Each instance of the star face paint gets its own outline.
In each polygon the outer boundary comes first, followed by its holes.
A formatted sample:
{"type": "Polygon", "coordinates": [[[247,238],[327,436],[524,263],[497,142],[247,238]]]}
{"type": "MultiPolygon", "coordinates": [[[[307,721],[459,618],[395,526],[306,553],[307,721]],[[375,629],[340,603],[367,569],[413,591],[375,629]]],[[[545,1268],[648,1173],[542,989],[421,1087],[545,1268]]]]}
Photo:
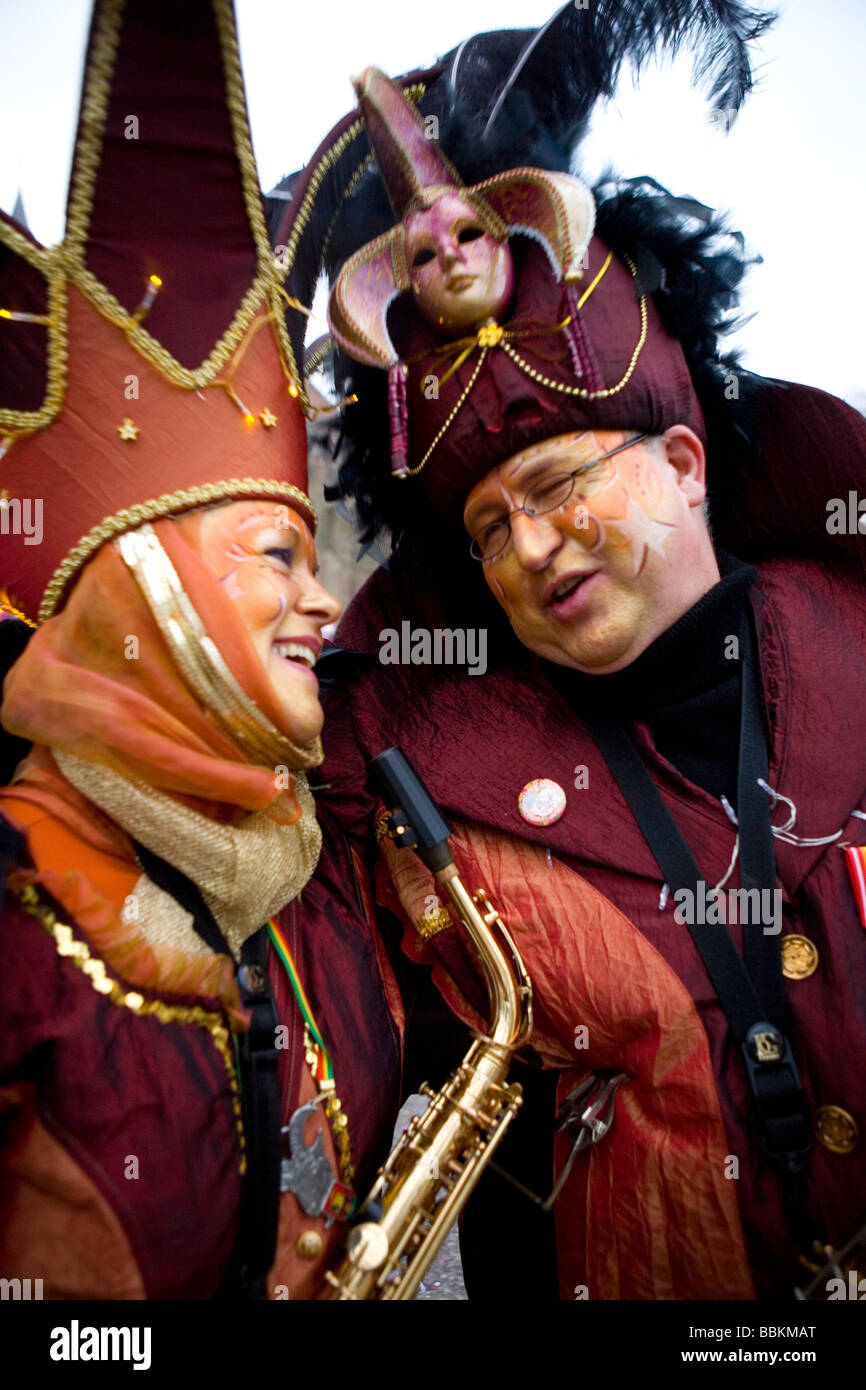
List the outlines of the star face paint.
{"type": "Polygon", "coordinates": [[[322,648],[321,628],[339,617],[342,605],[315,578],[316,557],[314,539],[301,515],[282,504],[244,500],[204,510],[199,515],[197,548],[220,581],[237,612],[264,667],[284,717],[284,731],[298,743],[307,743],[320,732],[324,716],[318,698],[318,681],[311,669],[322,648]]]}
{"type": "Polygon", "coordinates": [[[457,195],[448,193],[439,198],[430,208],[410,213],[405,220],[405,250],[416,303],[432,325],[444,334],[468,334],[490,318],[499,320],[511,299],[514,285],[513,261],[507,242],[498,242],[486,231],[475,210],[457,195]]]}
{"type": "Polygon", "coordinates": [[[679,475],[656,440],[646,440],[605,460],[598,457],[628,439],[625,432],[597,431],[558,436],[521,452],[493,470],[468,494],[463,519],[471,537],[517,508],[544,495],[555,479],[579,469],[570,498],[556,510],[533,516],[519,510],[510,516],[511,538],[494,563],[483,564],[485,578],[522,643],[532,651],[561,665],[600,673],[624,667],[684,611],[680,542],[694,518],[689,510],[696,505],[680,486],[679,475]]]}

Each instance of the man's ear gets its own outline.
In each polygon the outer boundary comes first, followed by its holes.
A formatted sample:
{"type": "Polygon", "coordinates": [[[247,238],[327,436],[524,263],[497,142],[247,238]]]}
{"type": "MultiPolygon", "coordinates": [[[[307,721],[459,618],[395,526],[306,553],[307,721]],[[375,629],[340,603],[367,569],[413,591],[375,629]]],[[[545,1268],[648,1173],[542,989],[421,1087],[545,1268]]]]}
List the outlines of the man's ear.
{"type": "Polygon", "coordinates": [[[664,444],[667,460],[676,470],[678,486],[685,496],[690,506],[696,507],[702,504],[706,495],[705,469],[706,465],[705,449],[699,436],[688,426],[677,423],[660,436],[664,444]]]}

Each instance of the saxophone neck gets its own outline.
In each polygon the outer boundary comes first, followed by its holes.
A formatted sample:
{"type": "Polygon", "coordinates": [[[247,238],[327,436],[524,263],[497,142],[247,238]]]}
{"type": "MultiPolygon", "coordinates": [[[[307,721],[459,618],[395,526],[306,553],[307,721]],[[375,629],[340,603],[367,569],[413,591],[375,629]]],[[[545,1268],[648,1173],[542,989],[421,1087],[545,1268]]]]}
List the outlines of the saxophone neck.
{"type": "Polygon", "coordinates": [[[491,1042],[511,1050],[521,1045],[528,1039],[532,1025],[531,987],[528,974],[518,951],[496,909],[482,888],[472,895],[464,885],[453,861],[435,874],[454,906],[474,945],[488,993],[490,1007],[488,1037],[491,1042]]]}

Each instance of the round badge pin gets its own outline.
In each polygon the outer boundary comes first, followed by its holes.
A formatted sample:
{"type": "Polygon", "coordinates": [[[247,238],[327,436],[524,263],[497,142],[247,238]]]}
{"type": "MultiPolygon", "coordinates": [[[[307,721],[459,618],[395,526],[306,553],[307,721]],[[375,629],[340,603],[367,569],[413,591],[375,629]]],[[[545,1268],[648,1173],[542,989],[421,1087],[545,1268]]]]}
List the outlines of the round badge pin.
{"type": "Polygon", "coordinates": [[[518,807],[521,817],[529,824],[542,827],[551,825],[560,819],[566,809],[566,795],[563,789],[556,781],[546,778],[532,780],[524,786],[518,797],[518,807]]]}

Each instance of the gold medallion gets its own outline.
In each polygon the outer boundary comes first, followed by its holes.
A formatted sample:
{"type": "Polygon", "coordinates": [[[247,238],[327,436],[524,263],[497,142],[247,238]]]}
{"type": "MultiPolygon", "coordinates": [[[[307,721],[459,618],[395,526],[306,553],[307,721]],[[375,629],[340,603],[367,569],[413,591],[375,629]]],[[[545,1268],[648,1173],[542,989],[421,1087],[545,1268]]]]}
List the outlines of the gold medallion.
{"type": "Polygon", "coordinates": [[[850,1153],[856,1148],[859,1141],[859,1128],[853,1116],[843,1108],[833,1105],[819,1107],[814,1116],[814,1128],[817,1139],[824,1147],[834,1153],[843,1155],[850,1153]]]}
{"type": "Polygon", "coordinates": [[[296,1243],[296,1252],[301,1259],[312,1261],[317,1259],[321,1256],[324,1246],[324,1242],[320,1233],[314,1230],[307,1230],[300,1235],[296,1243]]]}
{"type": "Polygon", "coordinates": [[[789,979],[806,979],[817,970],[819,956],[817,948],[809,938],[799,934],[788,934],[781,938],[782,970],[784,976],[789,979]]]}

